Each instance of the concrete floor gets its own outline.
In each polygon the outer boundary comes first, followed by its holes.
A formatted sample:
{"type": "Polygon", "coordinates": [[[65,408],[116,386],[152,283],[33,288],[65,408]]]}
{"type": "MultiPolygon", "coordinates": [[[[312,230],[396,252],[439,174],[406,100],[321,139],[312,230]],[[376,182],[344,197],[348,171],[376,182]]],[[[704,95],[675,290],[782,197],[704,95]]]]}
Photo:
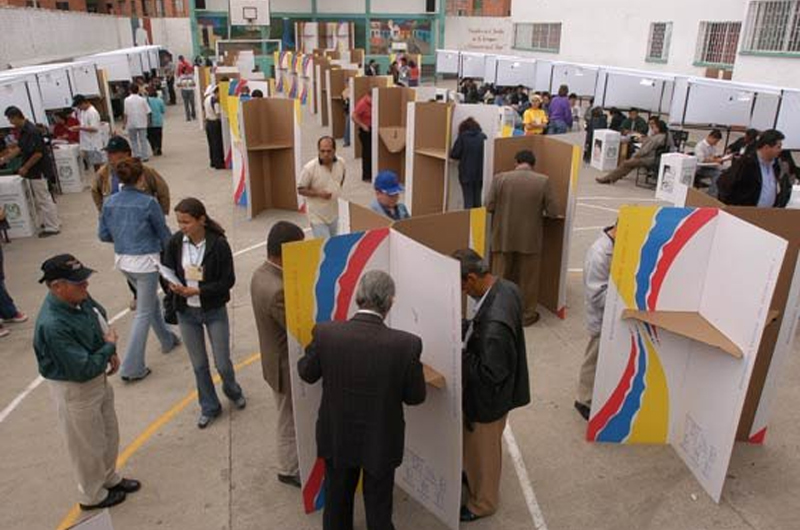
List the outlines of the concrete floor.
{"type": "MultiPolygon", "coordinates": [[[[736,446],[721,504],[712,503],[670,447],[589,444],[584,441],[585,423],[572,408],[576,379],[587,337],[583,321],[581,269],[585,250],[598,235],[598,227],[612,223],[619,205],[652,201],[652,192],[634,187],[630,179],[613,186],[596,185],[594,169],[584,168],[580,176],[579,201],[569,263],[567,319],[562,321],[547,312],[540,323],[526,330],[534,403],[511,414],[510,422],[548,528],[556,530],[607,529],[788,529],[800,527],[800,462],[797,457],[800,423],[795,405],[800,399],[800,388],[790,383],[800,377],[800,365],[794,355],[787,365],[765,446],[736,446]]],[[[123,449],[136,441],[158,419],[168,412],[166,419],[127,459],[123,474],[143,480],[144,488],[111,512],[116,530],[152,528],[177,529],[320,529],[321,515],[304,515],[298,491],[275,481],[274,404],[256,361],[240,368],[239,377],[248,398],[247,410],[226,413],[206,431],[196,429],[197,404],[187,397],[194,389],[192,372],[184,349],[164,357],[151,333],[148,363],[154,374],[140,384],[125,385],[113,377],[123,449]]],[[[113,249],[96,239],[96,215],[88,192],[62,197],[58,203],[65,229],[56,238],[16,240],[4,248],[7,285],[20,308],[32,317],[28,323],[11,327],[12,335],[0,341],[0,408],[5,408],[38,376],[31,341],[33,322],[45,291],[37,282],[42,259],[69,250],[100,273],[91,278],[91,292],[114,315],[120,315],[116,325],[124,345],[132,318],[125,311],[131,297],[120,274],[113,270],[113,249]]],[[[46,383],[36,388],[0,423],[0,529],[54,528],[65,519],[76,501],[76,487],[55,422],[55,413],[46,383]]],[[[231,172],[208,169],[205,140],[195,123],[185,124],[179,107],[169,107],[165,138],[165,155],[151,162],[171,184],[173,202],[190,195],[203,199],[211,215],[226,227],[234,252],[263,243],[269,227],[279,218],[306,224],[302,215],[274,211],[247,222],[243,209],[231,206],[231,172]]],[[[247,360],[259,349],[249,299],[249,277],[266,255],[262,246],[236,256],[237,283],[230,309],[235,342],[233,352],[236,363],[247,360]]],[[[469,528],[517,530],[535,528],[515,468],[506,457],[502,486],[502,507],[495,517],[469,524],[469,528]]],[[[398,488],[395,499],[396,528],[440,529],[444,527],[398,488]]],[[[352,149],[339,149],[349,165],[345,196],[365,204],[372,192],[359,179],[359,163],[352,160],[352,149]]],[[[303,139],[304,160],[314,156],[316,139],[322,130],[307,116],[303,139]]],[[[363,515],[358,515],[356,528],[365,529],[363,515]]]]}

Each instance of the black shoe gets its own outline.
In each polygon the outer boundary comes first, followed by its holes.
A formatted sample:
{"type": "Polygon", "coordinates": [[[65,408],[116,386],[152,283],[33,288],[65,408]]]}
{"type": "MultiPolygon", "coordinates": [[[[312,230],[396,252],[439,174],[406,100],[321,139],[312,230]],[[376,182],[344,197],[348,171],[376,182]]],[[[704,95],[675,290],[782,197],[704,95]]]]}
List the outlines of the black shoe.
{"type": "Polygon", "coordinates": [[[482,517],[471,512],[466,506],[462,506],[460,512],[460,522],[472,522],[482,517]]]}
{"type": "Polygon", "coordinates": [[[60,234],[60,231],[43,231],[38,234],[39,239],[40,238],[45,238],[53,236],[60,234]]]}
{"type": "Polygon", "coordinates": [[[141,489],[141,482],[137,480],[133,479],[122,478],[122,480],[116,485],[110,488],[109,487],[109,491],[119,490],[127,494],[136,492],[141,489]]]}
{"type": "Polygon", "coordinates": [[[129,383],[141,381],[148,377],[152,372],[148,366],[143,374],[144,375],[134,377],[126,376],[121,376],[122,381],[129,383]]]}
{"type": "Polygon", "coordinates": [[[574,401],[574,407],[579,413],[583,418],[584,420],[588,421],[590,416],[590,410],[591,410],[589,406],[578,401],[574,401]]]}
{"type": "Polygon", "coordinates": [[[298,488],[301,488],[301,483],[300,479],[298,475],[286,475],[278,474],[278,478],[279,482],[298,488]]]}
{"type": "Polygon", "coordinates": [[[246,406],[246,399],[244,395],[242,393],[237,399],[233,400],[232,400],[237,409],[241,410],[245,408],[246,406]]]}
{"type": "Polygon", "coordinates": [[[85,511],[112,507],[121,503],[126,499],[126,493],[123,491],[110,489],[106,498],[98,504],[92,505],[86,505],[80,504],[80,508],[85,511]]]}

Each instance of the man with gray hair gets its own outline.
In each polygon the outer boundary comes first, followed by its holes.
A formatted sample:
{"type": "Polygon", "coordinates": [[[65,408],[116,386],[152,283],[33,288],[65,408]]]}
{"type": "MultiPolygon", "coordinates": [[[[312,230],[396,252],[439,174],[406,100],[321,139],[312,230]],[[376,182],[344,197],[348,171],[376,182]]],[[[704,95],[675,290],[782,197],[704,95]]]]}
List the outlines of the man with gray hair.
{"type": "Polygon", "coordinates": [[[299,376],[310,385],[324,378],[323,390],[316,430],[317,456],[326,462],[326,486],[323,530],[353,529],[354,492],[363,469],[363,491],[368,530],[392,530],[392,498],[395,470],[403,461],[405,424],[402,404],[417,405],[425,401],[426,389],[421,361],[422,341],[415,335],[387,327],[384,321],[394,302],[395,286],[390,274],[374,269],[363,274],[357,289],[356,300],[359,309],[349,321],[318,323],[314,329],[312,342],[298,363],[299,376]]]}

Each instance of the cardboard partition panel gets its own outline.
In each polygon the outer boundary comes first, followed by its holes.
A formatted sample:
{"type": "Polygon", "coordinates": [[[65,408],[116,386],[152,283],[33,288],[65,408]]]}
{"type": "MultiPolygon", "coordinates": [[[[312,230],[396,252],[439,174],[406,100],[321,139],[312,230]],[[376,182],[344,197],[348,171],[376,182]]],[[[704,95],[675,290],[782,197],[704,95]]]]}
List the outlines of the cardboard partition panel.
{"type": "Polygon", "coordinates": [[[268,209],[298,210],[298,206],[296,174],[298,170],[296,158],[296,121],[295,102],[284,98],[256,98],[244,102],[242,106],[244,141],[246,148],[247,192],[248,217],[251,218],[268,209]]]}
{"type": "Polygon", "coordinates": [[[322,127],[328,127],[330,122],[329,95],[327,81],[328,76],[327,73],[331,67],[330,62],[325,58],[321,56],[316,56],[314,60],[315,62],[315,74],[316,80],[315,84],[316,90],[316,99],[318,122],[322,127]]]}
{"type": "MultiPolygon", "coordinates": [[[[372,92],[373,88],[387,87],[391,86],[392,78],[388,76],[360,76],[356,77],[351,77],[349,81],[350,85],[350,108],[352,112],[360,99],[367,94],[372,92]]],[[[354,158],[361,158],[362,148],[361,143],[357,138],[357,134],[356,127],[351,127],[351,143],[354,149],[354,158]]],[[[375,108],[373,101],[373,113],[375,108]]]]}
{"type": "Polygon", "coordinates": [[[331,135],[335,138],[339,139],[344,137],[345,123],[349,117],[344,110],[344,95],[345,88],[349,86],[349,79],[355,76],[357,72],[352,70],[339,69],[331,68],[327,73],[328,103],[330,124],[331,128],[331,135]]]}
{"type": "Polygon", "coordinates": [[[407,106],[409,102],[414,101],[415,97],[414,90],[401,87],[373,88],[372,160],[373,164],[372,174],[376,176],[379,171],[386,170],[394,171],[400,178],[401,182],[405,182],[407,106]]]}
{"type": "MultiPolygon", "coordinates": [[[[487,138],[484,142],[483,178],[482,205],[491,185],[494,153],[494,139],[502,134],[501,111],[499,107],[493,105],[473,104],[456,104],[453,109],[451,131],[451,150],[458,137],[459,126],[466,118],[471,118],[477,121],[487,138]]],[[[448,201],[447,210],[463,209],[463,196],[458,176],[458,161],[452,160],[449,165],[448,201]]]]}
{"type": "Polygon", "coordinates": [[[792,349],[800,308],[800,263],[798,259],[800,252],[800,210],[746,207],[729,207],[695,189],[689,189],[685,205],[695,207],[718,207],[734,216],[784,239],[789,243],[781,265],[776,288],[769,308],[778,316],[767,325],[762,336],[737,433],[737,440],[763,444],[780,373],[792,349]]]}
{"type": "Polygon", "coordinates": [[[360,205],[343,199],[339,199],[338,207],[339,215],[339,233],[342,234],[359,232],[390,227],[394,224],[393,220],[385,216],[375,212],[369,208],[360,205]]]}
{"type": "Polygon", "coordinates": [[[451,118],[453,104],[437,102],[417,102],[408,104],[407,131],[406,145],[408,149],[413,146],[413,153],[409,152],[406,158],[406,191],[407,205],[412,215],[424,215],[445,212],[447,201],[448,158],[450,143],[451,118]]]}
{"type": "Polygon", "coordinates": [[[565,318],[566,302],[566,275],[569,247],[576,204],[577,177],[580,166],[580,149],[576,146],[553,137],[542,135],[534,135],[495,139],[493,169],[493,174],[513,170],[515,166],[514,158],[517,152],[526,149],[533,151],[536,158],[536,171],[549,177],[552,191],[559,209],[557,214],[561,218],[546,218],[544,224],[544,234],[540,280],[540,303],[560,317],[565,318]]]}

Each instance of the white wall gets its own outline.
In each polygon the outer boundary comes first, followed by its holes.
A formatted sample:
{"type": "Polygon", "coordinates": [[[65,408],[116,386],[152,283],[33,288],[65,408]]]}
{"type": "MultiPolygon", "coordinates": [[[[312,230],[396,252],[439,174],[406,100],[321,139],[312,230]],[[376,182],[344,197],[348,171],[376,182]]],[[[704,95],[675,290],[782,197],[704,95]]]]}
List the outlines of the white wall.
{"type": "Polygon", "coordinates": [[[511,18],[491,17],[446,17],[445,23],[444,48],[450,50],[474,51],[488,53],[508,53],[513,40],[513,26],[511,18]]]}
{"type": "MultiPolygon", "coordinates": [[[[310,14],[312,9],[312,4],[311,0],[270,0],[270,11],[273,12],[299,13],[310,14]]],[[[324,0],[319,0],[318,4],[326,2],[324,0]]]]}
{"type": "MultiPolygon", "coordinates": [[[[371,13],[406,14],[422,14],[426,13],[426,0],[371,0],[371,13]]],[[[438,11],[439,5],[442,0],[437,0],[436,5],[438,11]]]]}
{"type": "Polygon", "coordinates": [[[15,66],[47,62],[132,46],[133,40],[130,23],[130,19],[83,13],[7,7],[0,6],[0,69],[8,68],[9,63],[15,66]]]}
{"type": "Polygon", "coordinates": [[[733,80],[743,82],[771,85],[792,88],[800,88],[800,58],[787,58],[745,55],[738,55],[733,72],[733,80]]]}
{"type": "Polygon", "coordinates": [[[151,20],[151,31],[153,39],[152,44],[162,45],[174,55],[176,59],[178,55],[183,55],[187,57],[193,56],[193,49],[190,18],[155,18],[151,20]]]}
{"type": "Polygon", "coordinates": [[[693,67],[699,25],[699,21],[743,21],[747,0],[674,0],[670,2],[656,2],[637,0],[613,0],[570,2],[562,0],[517,0],[512,3],[512,17],[514,22],[562,22],[560,53],[530,52],[515,51],[515,53],[550,59],[698,75],[702,75],[704,68],[693,67]],[[673,22],[668,62],[665,64],[645,62],[650,24],[653,22],[673,22]]]}
{"type": "Polygon", "coordinates": [[[365,0],[323,0],[317,2],[317,11],[320,13],[360,13],[362,14],[366,12],[366,5],[365,0]]]}

